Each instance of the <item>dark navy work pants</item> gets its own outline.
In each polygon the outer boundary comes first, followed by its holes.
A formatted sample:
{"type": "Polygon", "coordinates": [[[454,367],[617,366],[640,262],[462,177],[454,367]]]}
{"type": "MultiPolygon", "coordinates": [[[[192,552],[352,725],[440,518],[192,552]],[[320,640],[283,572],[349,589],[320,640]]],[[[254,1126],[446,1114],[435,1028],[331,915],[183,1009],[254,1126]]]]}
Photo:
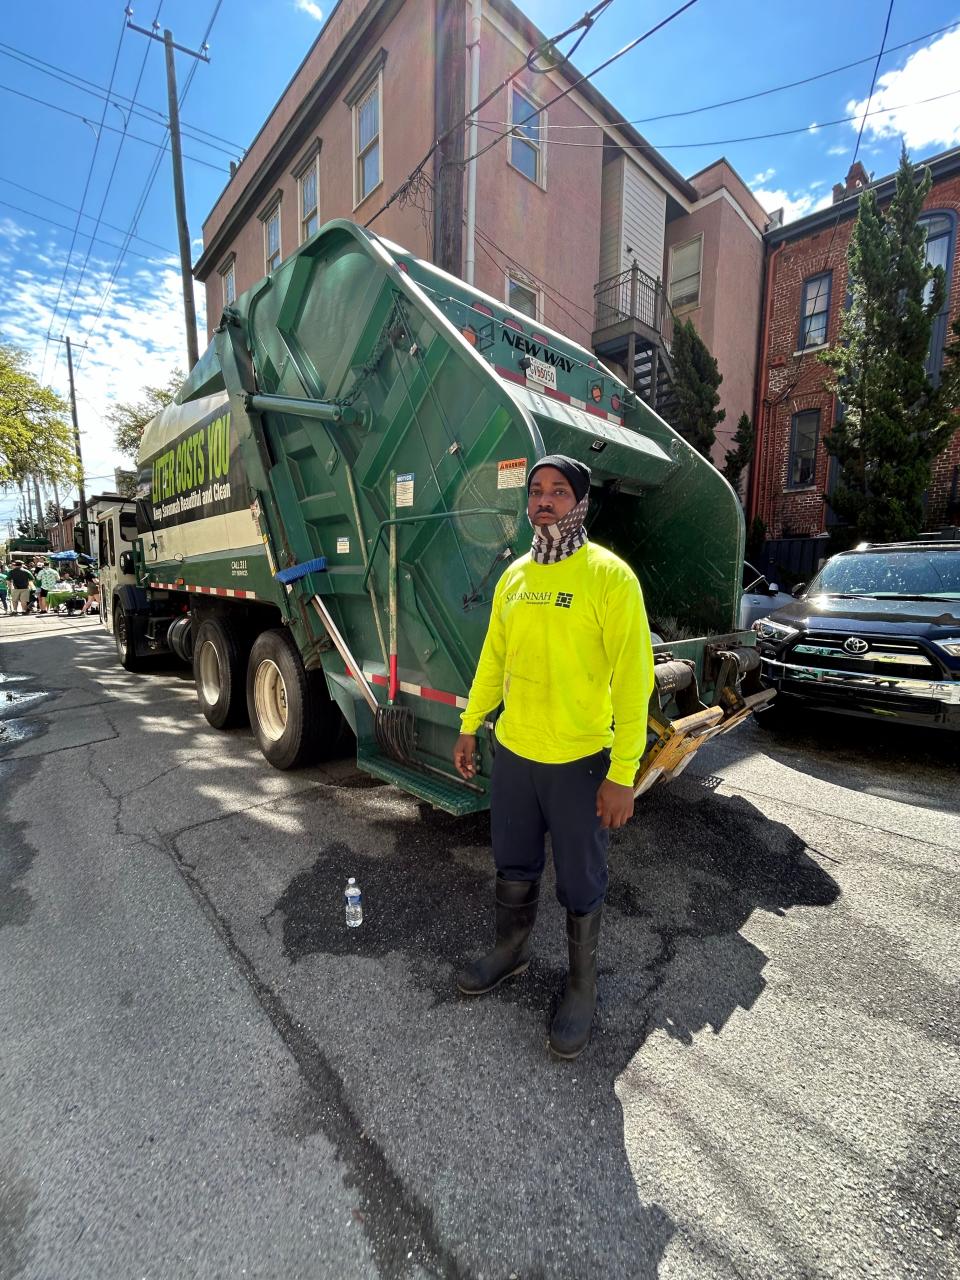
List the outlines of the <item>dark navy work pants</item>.
{"type": "Polygon", "coordinates": [[[493,765],[491,795],[491,827],[493,852],[498,874],[506,879],[531,881],[540,878],[545,864],[545,834],[550,831],[556,876],[557,896],[562,906],[576,914],[590,913],[603,903],[608,883],[607,858],[609,831],[601,827],[596,811],[596,794],[608,771],[608,750],[564,764],[543,764],[524,759],[498,744],[493,765]]]}

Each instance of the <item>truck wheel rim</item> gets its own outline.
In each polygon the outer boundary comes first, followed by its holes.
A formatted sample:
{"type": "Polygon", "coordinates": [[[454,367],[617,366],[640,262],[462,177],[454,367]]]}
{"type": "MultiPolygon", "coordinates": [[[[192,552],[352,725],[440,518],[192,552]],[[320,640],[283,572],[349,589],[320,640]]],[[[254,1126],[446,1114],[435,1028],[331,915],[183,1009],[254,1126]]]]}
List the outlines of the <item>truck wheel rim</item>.
{"type": "Polygon", "coordinates": [[[221,691],[221,676],[219,655],[216,646],[210,641],[205,641],[200,650],[198,662],[201,689],[207,704],[212,706],[218,701],[221,691]]]}
{"type": "Polygon", "coordinates": [[[254,683],[254,698],[258,723],[265,736],[271,741],[278,741],[286,730],[288,710],[285,684],[280,670],[272,660],[267,659],[260,663],[255,674],[254,683]]]}

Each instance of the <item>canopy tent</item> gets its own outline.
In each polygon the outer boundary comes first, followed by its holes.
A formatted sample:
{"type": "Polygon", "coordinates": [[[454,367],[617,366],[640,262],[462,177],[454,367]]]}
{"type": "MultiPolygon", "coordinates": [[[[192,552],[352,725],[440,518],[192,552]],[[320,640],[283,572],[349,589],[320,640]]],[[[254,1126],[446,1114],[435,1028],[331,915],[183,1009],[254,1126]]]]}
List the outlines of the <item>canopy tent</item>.
{"type": "Polygon", "coordinates": [[[49,559],[53,561],[77,561],[78,559],[85,564],[97,564],[96,558],[83,553],[78,553],[74,550],[68,550],[66,551],[50,553],[49,559]]]}

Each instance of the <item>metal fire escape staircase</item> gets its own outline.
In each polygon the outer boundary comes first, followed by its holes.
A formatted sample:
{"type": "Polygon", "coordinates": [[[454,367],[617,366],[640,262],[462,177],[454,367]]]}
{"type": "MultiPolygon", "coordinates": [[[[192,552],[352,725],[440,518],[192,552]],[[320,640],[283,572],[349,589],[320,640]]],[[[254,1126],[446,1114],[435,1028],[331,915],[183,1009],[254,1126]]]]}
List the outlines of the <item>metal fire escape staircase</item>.
{"type": "Polygon", "coordinates": [[[675,322],[675,317],[660,279],[649,276],[634,263],[631,269],[600,281],[595,288],[595,325],[591,345],[602,359],[616,362],[626,371],[636,393],[659,414],[669,420],[675,404],[675,377],[671,354],[675,322]]]}

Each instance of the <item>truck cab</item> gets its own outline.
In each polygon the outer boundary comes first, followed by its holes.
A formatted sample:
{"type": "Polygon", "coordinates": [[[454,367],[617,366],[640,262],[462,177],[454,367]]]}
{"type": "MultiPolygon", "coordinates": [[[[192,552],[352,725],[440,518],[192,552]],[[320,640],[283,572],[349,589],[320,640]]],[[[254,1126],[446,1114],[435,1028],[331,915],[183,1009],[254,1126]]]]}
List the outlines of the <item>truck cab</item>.
{"type": "Polygon", "coordinates": [[[136,504],[131,498],[102,505],[97,516],[101,622],[109,632],[113,633],[115,604],[120,597],[120,589],[124,586],[135,586],[137,581],[135,572],[134,549],[137,539],[136,504]]]}

